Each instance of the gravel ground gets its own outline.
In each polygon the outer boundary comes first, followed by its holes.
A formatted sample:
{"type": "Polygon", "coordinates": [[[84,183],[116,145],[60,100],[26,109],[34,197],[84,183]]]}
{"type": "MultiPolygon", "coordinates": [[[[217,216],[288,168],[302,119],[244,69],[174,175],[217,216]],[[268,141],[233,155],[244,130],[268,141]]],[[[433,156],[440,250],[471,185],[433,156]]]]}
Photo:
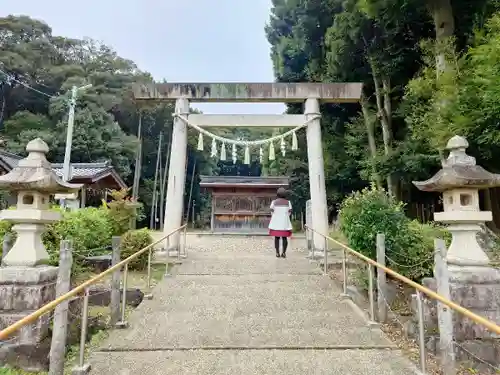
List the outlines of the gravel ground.
{"type": "Polygon", "coordinates": [[[130,316],[128,330],[114,330],[98,351],[91,356],[92,374],[236,374],[353,374],[409,375],[414,373],[414,369],[379,329],[368,327],[363,314],[350,303],[339,298],[340,292],[329,278],[323,275],[316,265],[306,260],[303,240],[295,239],[286,259],[276,259],[271,238],[262,237],[188,236],[188,258],[174,271],[174,277],[166,278],[155,288],[153,301],[144,301],[130,316]]]}
{"type": "Polygon", "coordinates": [[[111,374],[110,369],[113,375],[176,375],[180,374],[201,375],[329,375],[409,375],[416,374],[407,365],[398,351],[390,350],[369,350],[365,351],[353,350],[263,350],[207,350],[196,351],[142,352],[135,355],[128,353],[95,353],[92,374],[111,374]]]}

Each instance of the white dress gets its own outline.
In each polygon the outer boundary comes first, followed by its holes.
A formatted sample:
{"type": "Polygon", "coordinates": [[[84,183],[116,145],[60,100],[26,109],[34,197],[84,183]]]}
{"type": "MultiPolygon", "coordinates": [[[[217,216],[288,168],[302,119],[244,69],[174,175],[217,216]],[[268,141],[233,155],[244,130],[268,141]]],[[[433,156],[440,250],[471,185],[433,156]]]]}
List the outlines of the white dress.
{"type": "Polygon", "coordinates": [[[290,219],[290,215],[292,208],[291,204],[288,200],[279,198],[272,201],[270,207],[273,212],[268,228],[269,228],[269,235],[277,237],[287,237],[291,236],[292,230],[292,224],[290,219]]]}

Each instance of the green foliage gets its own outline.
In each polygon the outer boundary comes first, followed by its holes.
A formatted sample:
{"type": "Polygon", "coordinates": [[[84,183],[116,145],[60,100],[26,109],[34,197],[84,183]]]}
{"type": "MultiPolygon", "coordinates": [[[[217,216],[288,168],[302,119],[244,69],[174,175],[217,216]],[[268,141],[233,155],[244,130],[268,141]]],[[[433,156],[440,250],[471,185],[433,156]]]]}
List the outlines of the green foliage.
{"type": "Polygon", "coordinates": [[[302,231],[302,222],[299,220],[293,220],[292,223],[293,232],[297,233],[302,231]]]}
{"type": "Polygon", "coordinates": [[[498,121],[499,114],[498,103],[500,99],[499,85],[500,47],[500,14],[495,14],[486,24],[485,28],[476,33],[473,46],[462,56],[454,52],[454,39],[438,45],[426,42],[425,64],[419,74],[407,86],[403,107],[409,131],[408,140],[424,146],[422,151],[435,152],[443,149],[450,137],[456,134],[464,136],[470,141],[472,151],[481,165],[495,172],[500,171],[496,162],[500,156],[500,129],[498,121]],[[436,60],[433,53],[438,49],[444,53],[448,62],[445,71],[436,76],[436,60]]]}
{"type": "Polygon", "coordinates": [[[6,233],[11,233],[13,224],[12,223],[5,220],[0,220],[0,244],[3,244],[3,241],[6,233]]]}
{"type": "Polygon", "coordinates": [[[66,239],[71,239],[73,245],[74,263],[79,264],[84,257],[89,256],[97,255],[109,252],[110,248],[112,233],[112,224],[107,209],[90,207],[82,209],[70,211],[63,211],[58,207],[52,209],[62,211],[63,219],[49,226],[47,231],[43,234],[43,240],[49,254],[52,264],[57,264],[59,259],[60,241],[66,239]]]}
{"type": "Polygon", "coordinates": [[[106,204],[108,208],[108,214],[112,228],[112,236],[120,236],[130,229],[132,221],[137,219],[139,211],[137,210],[142,206],[136,202],[131,200],[128,196],[129,189],[124,189],[120,190],[113,190],[109,193],[114,200],[106,204]]]}
{"type": "MultiPolygon", "coordinates": [[[[73,248],[73,272],[79,272],[82,266],[82,262],[85,257],[107,253],[110,251],[112,227],[107,209],[89,207],[82,209],[71,211],[66,211],[57,206],[50,208],[53,210],[60,211],[62,215],[62,220],[48,226],[47,230],[43,233],[42,238],[44,244],[49,254],[49,264],[58,266],[60,249],[60,241],[66,239],[72,240],[73,248]]],[[[10,233],[15,239],[16,233],[12,231],[12,223],[4,220],[0,220],[0,244],[2,244],[6,233],[10,233]]]]}
{"type": "MultiPolygon", "coordinates": [[[[497,110],[498,67],[496,46],[499,33],[493,21],[485,22],[499,7],[499,0],[453,1],[452,8],[455,25],[453,38],[441,42],[439,48],[432,40],[436,40],[435,17],[440,10],[431,6],[433,1],[399,0],[273,0],[270,19],[266,28],[276,79],[283,82],[363,82],[369,122],[374,125],[375,157],[368,145],[367,129],[364,116],[357,105],[323,105],[321,109],[326,183],[329,208],[333,209],[352,191],[363,189],[377,172],[385,184],[385,177],[389,175],[396,177],[401,192],[397,197],[408,203],[424,203],[420,195],[416,194],[411,181],[429,178],[439,165],[439,151],[454,132],[466,135],[479,161],[486,160],[485,166],[499,168],[493,161],[499,158],[497,110]],[[387,88],[382,87],[381,97],[390,96],[383,108],[391,115],[389,151],[386,155],[375,91],[374,76],[389,83],[387,88]],[[449,55],[450,69],[436,78],[436,54],[445,51],[449,55]],[[474,30],[479,30],[484,40],[476,36],[474,30]],[[476,48],[479,43],[488,45],[480,49],[476,48]],[[474,40],[477,45],[468,51],[474,40]],[[440,106],[444,102],[450,103],[447,107],[440,106]],[[462,56],[465,52],[467,56],[464,63],[462,56]]],[[[306,199],[308,192],[308,169],[295,167],[289,173],[301,186],[292,186],[293,194],[306,199]]],[[[307,162],[307,155],[299,150],[296,162],[307,162]]],[[[288,106],[288,113],[297,113],[303,109],[292,104],[288,106]]]]}
{"type": "Polygon", "coordinates": [[[402,203],[396,201],[384,191],[372,187],[355,192],[343,201],[339,215],[340,225],[340,229],[346,237],[350,246],[373,259],[377,258],[375,245],[377,233],[384,233],[386,236],[386,247],[400,252],[400,246],[395,246],[395,243],[398,239],[399,234],[403,232],[406,227],[408,219],[405,216],[402,203]]]}
{"type": "MultiPolygon", "coordinates": [[[[120,56],[110,47],[91,39],[78,39],[52,35],[52,28],[44,22],[25,16],[10,16],[0,18],[0,69],[16,79],[11,81],[7,76],[0,74],[0,136],[7,151],[24,155],[26,143],[36,137],[41,137],[50,147],[48,158],[51,162],[62,162],[64,156],[69,94],[73,85],[78,87],[91,83],[93,88],[78,92],[71,160],[76,163],[109,161],[126,181],[128,186],[132,185],[132,169],[138,144],[137,136],[140,112],[142,120],[142,159],[139,195],[146,206],[144,212],[149,216],[152,195],[147,183],[154,178],[159,134],[163,131],[162,158],[166,153],[171,137],[173,104],[162,103],[139,107],[132,99],[131,87],[134,83],[152,83],[152,77],[139,69],[134,62],[120,56]],[[48,97],[30,90],[23,83],[54,97],[48,97]]],[[[196,174],[210,174],[215,161],[195,151],[197,135],[190,131],[188,137],[190,151],[188,155],[190,165],[197,158],[196,174]]],[[[199,201],[199,192],[196,188],[192,198],[199,201]]],[[[197,212],[202,205],[196,205],[197,212]]]]}
{"type": "MultiPolygon", "coordinates": [[[[127,258],[154,242],[149,231],[147,228],[137,230],[130,230],[125,233],[122,237],[121,244],[121,258],[122,260],[127,258]]],[[[129,270],[142,270],[147,267],[148,257],[148,250],[133,260],[129,264],[129,270]]]]}
{"type": "Polygon", "coordinates": [[[382,190],[371,187],[354,193],[342,202],[339,218],[341,230],[351,247],[372,259],[376,259],[376,237],[379,232],[385,234],[386,248],[386,254],[389,266],[408,277],[417,280],[423,277],[431,275],[433,262],[433,238],[445,236],[445,231],[435,226],[421,224],[405,216],[403,203],[397,201],[382,190]]]}

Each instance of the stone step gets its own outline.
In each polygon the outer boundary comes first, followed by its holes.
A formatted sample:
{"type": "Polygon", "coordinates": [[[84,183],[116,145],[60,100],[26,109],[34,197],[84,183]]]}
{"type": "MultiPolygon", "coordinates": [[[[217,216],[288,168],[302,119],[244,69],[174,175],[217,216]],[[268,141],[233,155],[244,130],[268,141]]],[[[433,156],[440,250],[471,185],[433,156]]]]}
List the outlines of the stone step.
{"type": "Polygon", "coordinates": [[[222,348],[218,350],[200,350],[162,351],[95,353],[92,359],[92,374],[98,375],[109,374],[111,368],[114,375],[213,375],[321,375],[416,375],[416,371],[402,356],[398,350],[359,350],[353,349],[337,350],[226,350],[222,348]]]}

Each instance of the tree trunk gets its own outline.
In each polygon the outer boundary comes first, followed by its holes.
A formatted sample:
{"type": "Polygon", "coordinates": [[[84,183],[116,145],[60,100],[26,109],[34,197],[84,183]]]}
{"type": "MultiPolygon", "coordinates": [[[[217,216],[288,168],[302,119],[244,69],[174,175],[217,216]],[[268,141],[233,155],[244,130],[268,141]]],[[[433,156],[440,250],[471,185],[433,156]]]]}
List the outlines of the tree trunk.
{"type": "Polygon", "coordinates": [[[455,27],[454,22],[453,9],[451,4],[451,0],[428,0],[428,6],[434,21],[436,36],[437,47],[436,56],[436,61],[437,73],[438,75],[446,69],[447,62],[446,61],[446,53],[443,45],[445,41],[454,35],[455,27]]]}
{"type": "MultiPolygon", "coordinates": [[[[369,56],[368,58],[372,72],[373,82],[374,82],[376,102],[379,119],[382,127],[382,131],[384,147],[384,152],[387,157],[391,154],[392,138],[392,130],[391,126],[392,122],[392,112],[390,98],[390,83],[388,77],[380,77],[372,57],[369,56]]],[[[387,177],[387,185],[389,194],[397,196],[397,184],[391,173],[387,177]]]]}
{"type": "Polygon", "coordinates": [[[372,178],[378,188],[382,188],[382,184],[380,176],[377,172],[375,164],[375,160],[377,155],[377,152],[375,139],[374,122],[370,117],[368,106],[366,99],[362,97],[361,100],[361,105],[362,111],[367,133],[368,141],[370,152],[372,159],[372,178]]]}

